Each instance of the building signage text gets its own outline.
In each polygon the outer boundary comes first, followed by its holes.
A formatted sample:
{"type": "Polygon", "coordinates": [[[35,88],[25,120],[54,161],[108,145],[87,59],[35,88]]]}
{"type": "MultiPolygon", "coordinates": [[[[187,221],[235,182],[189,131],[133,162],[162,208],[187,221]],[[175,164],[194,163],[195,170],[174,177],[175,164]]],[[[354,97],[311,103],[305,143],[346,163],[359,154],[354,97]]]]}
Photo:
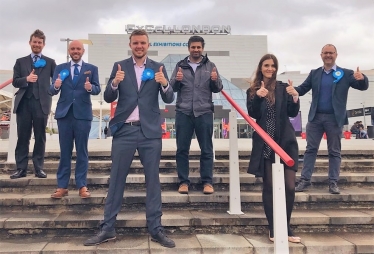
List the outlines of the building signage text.
{"type": "Polygon", "coordinates": [[[132,24],[127,24],[125,31],[130,35],[134,30],[139,29],[143,29],[147,31],[147,33],[154,34],[221,34],[226,35],[231,33],[231,26],[229,25],[224,26],[216,25],[175,25],[171,26],[161,25],[143,25],[143,26],[132,24]]]}

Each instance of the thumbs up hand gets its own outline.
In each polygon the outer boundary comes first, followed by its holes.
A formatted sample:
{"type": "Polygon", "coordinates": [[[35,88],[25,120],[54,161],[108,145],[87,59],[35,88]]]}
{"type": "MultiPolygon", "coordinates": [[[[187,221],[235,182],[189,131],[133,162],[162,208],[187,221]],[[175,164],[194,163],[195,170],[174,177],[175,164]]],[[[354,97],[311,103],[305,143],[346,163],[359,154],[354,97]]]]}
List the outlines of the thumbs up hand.
{"type": "Polygon", "coordinates": [[[37,81],[38,77],[35,73],[35,70],[33,69],[30,74],[26,77],[27,82],[28,82],[32,83],[37,81]]]}
{"type": "Polygon", "coordinates": [[[360,72],[359,67],[357,67],[357,69],[354,73],[354,78],[357,80],[363,80],[364,78],[363,74],[360,72]]]}
{"type": "Polygon", "coordinates": [[[212,81],[216,81],[218,77],[217,71],[215,66],[212,70],[211,75],[211,79],[212,81]]]}
{"type": "Polygon", "coordinates": [[[62,81],[59,73],[58,76],[56,80],[55,81],[54,85],[55,89],[58,89],[56,90],[60,89],[61,85],[62,85],[62,81]]]}
{"type": "Polygon", "coordinates": [[[86,81],[84,85],[84,89],[85,87],[86,91],[91,92],[92,90],[92,85],[89,80],[89,76],[88,78],[87,76],[86,81]]]}
{"type": "Polygon", "coordinates": [[[113,86],[118,86],[119,83],[124,80],[125,74],[125,72],[121,70],[121,66],[122,65],[118,64],[118,68],[114,79],[113,82],[113,86]]]}
{"type": "Polygon", "coordinates": [[[176,80],[178,81],[182,81],[183,77],[183,73],[181,67],[179,67],[176,75],[176,80]]]}
{"type": "Polygon", "coordinates": [[[155,80],[156,82],[161,84],[164,88],[165,87],[168,85],[168,82],[165,77],[163,71],[163,65],[161,65],[158,72],[155,75],[155,80]]]}
{"type": "Polygon", "coordinates": [[[293,96],[297,96],[299,95],[295,88],[293,86],[293,82],[292,80],[288,80],[288,84],[289,84],[286,88],[287,93],[293,96]]]}
{"type": "Polygon", "coordinates": [[[267,96],[266,95],[268,94],[268,91],[265,87],[265,85],[263,81],[261,81],[261,86],[259,90],[258,89],[256,93],[257,95],[258,96],[262,98],[267,96]]]}

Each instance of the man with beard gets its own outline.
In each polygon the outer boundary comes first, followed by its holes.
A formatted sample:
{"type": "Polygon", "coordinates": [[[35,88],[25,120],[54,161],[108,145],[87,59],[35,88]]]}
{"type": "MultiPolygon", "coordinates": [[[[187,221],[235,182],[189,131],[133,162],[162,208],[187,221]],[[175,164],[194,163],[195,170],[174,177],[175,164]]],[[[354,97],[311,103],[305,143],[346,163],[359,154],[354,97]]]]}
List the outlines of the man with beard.
{"type": "Polygon", "coordinates": [[[165,247],[171,248],[175,247],[175,243],[164,234],[161,222],[162,211],[161,188],[159,177],[159,168],[162,146],[162,135],[160,111],[158,98],[159,94],[165,103],[170,103],[175,99],[172,87],[168,84],[168,80],[164,65],[148,58],[147,53],[149,46],[149,39],[146,30],[134,30],[130,36],[130,41],[129,45],[132,51],[132,57],[115,63],[104,94],[104,100],[109,103],[118,99],[115,114],[109,125],[113,138],[111,155],[112,162],[109,187],[104,210],[104,218],[100,225],[101,231],[95,236],[87,240],[84,245],[89,246],[115,239],[115,231],[114,226],[117,215],[121,209],[126,180],[136,150],[138,151],[139,157],[144,169],[146,185],[146,217],[148,230],[152,238],[151,239],[165,247]]]}
{"type": "Polygon", "coordinates": [[[341,194],[337,184],[340,175],[341,155],[341,142],[343,126],[348,124],[346,108],[349,87],[360,90],[367,90],[369,85],[367,77],[360,72],[358,66],[356,71],[342,68],[336,65],[335,61],[337,57],[337,49],[333,44],[328,44],[323,47],[320,55],[323,62],[323,66],[316,69],[312,70],[307,78],[300,86],[296,87],[288,86],[287,91],[292,94],[302,96],[312,89],[312,100],[308,117],[308,122],[306,126],[307,143],[300,180],[295,189],[296,192],[301,192],[311,185],[311,178],[316,160],[318,150],[323,134],[326,133],[328,150],[329,164],[329,171],[328,175],[329,181],[329,192],[332,194],[341,194]]]}
{"type": "Polygon", "coordinates": [[[92,64],[86,63],[81,59],[85,51],[83,44],[79,40],[74,40],[69,45],[68,51],[71,58],[70,62],[58,65],[54,73],[52,84],[50,88],[51,95],[56,95],[61,91],[57,106],[55,116],[58,125],[60,150],[60,160],[57,173],[57,189],[51,196],[51,198],[59,199],[68,195],[68,187],[71,171],[71,161],[73,145],[75,140],[76,154],[75,182],[81,198],[90,198],[91,194],[88,190],[86,181],[88,168],[88,140],[93,117],[92,110],[91,95],[98,95],[101,91],[99,83],[98,72],[98,68],[92,64]]]}
{"type": "Polygon", "coordinates": [[[56,65],[55,60],[42,55],[42,51],[45,45],[45,34],[40,30],[36,30],[31,34],[29,44],[32,50],[31,54],[16,60],[13,71],[13,86],[20,89],[15,93],[14,108],[14,112],[16,115],[18,140],[15,151],[15,156],[17,171],[9,177],[12,179],[26,177],[27,174],[29,147],[32,130],[34,131],[35,142],[32,157],[36,177],[41,178],[46,178],[47,174],[43,171],[45,150],[46,134],[45,130],[51,107],[52,98],[49,92],[49,88],[53,74],[56,65]]]}
{"type": "Polygon", "coordinates": [[[176,141],[177,145],[176,160],[179,183],[178,193],[187,194],[189,189],[189,151],[194,131],[195,133],[201,150],[200,165],[200,174],[204,194],[212,194],[214,191],[212,180],[213,176],[213,146],[212,142],[213,126],[213,117],[214,107],[212,99],[212,92],[217,93],[221,91],[223,87],[221,79],[219,77],[215,64],[209,60],[207,56],[201,55],[204,49],[205,43],[203,38],[199,36],[191,36],[188,42],[188,46],[189,56],[177,63],[172,75],[170,83],[177,95],[175,124],[176,128],[176,141]]]}

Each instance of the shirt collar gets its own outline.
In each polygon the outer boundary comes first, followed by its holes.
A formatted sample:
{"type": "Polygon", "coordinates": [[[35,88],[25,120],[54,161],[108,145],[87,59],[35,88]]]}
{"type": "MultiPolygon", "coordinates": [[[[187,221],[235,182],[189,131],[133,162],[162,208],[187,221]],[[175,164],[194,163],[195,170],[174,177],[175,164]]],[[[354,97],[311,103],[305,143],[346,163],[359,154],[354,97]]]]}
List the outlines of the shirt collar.
{"type": "Polygon", "coordinates": [[[42,54],[41,53],[37,54],[35,54],[32,52],[31,55],[32,60],[33,59],[35,55],[37,55],[40,59],[42,54]]]}
{"type": "MultiPolygon", "coordinates": [[[[133,56],[132,58],[134,66],[135,64],[136,66],[136,62],[133,56]]],[[[143,65],[144,67],[146,64],[147,57],[146,59],[145,57],[143,65]]]]}
{"type": "Polygon", "coordinates": [[[187,58],[187,62],[189,63],[196,64],[200,64],[202,62],[203,58],[203,56],[202,56],[200,61],[195,63],[196,62],[192,62],[190,59],[190,57],[187,58]]]}
{"type": "Polygon", "coordinates": [[[332,71],[330,70],[336,71],[337,67],[336,64],[329,70],[325,70],[325,69],[323,66],[323,71],[327,74],[328,74],[332,71]]]}
{"type": "MultiPolygon", "coordinates": [[[[79,62],[76,63],[81,67],[83,63],[83,62],[82,58],[79,62]]],[[[71,65],[71,67],[74,67],[75,62],[74,61],[70,61],[71,65]]]]}

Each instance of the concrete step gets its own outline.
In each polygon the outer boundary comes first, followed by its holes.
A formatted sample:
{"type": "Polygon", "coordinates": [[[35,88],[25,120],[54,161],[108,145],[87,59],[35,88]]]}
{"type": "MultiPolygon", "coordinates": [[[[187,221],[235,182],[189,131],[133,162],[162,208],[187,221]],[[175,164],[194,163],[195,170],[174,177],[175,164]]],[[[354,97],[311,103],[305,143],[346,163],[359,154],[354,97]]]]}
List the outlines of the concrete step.
{"type": "MultiPolygon", "coordinates": [[[[117,240],[101,244],[98,246],[83,246],[83,242],[91,235],[86,235],[74,237],[66,237],[56,236],[40,237],[18,236],[0,240],[0,253],[6,253],[10,254],[17,253],[40,254],[67,254],[78,253],[82,254],[103,253],[118,254],[129,253],[133,254],[156,253],[168,253],[173,254],[177,253],[196,254],[217,254],[221,253],[232,254],[267,254],[274,253],[274,244],[269,241],[266,234],[238,234],[229,233],[225,234],[189,234],[185,235],[171,234],[169,237],[175,241],[176,247],[172,249],[167,249],[152,241],[149,236],[135,236],[117,235],[117,240]]],[[[338,254],[374,254],[374,236],[370,233],[304,233],[299,235],[303,241],[299,244],[289,243],[289,249],[290,253],[297,254],[338,254]]]]}
{"type": "MultiPolygon", "coordinates": [[[[374,159],[343,159],[341,165],[341,171],[358,172],[374,172],[374,159]]],[[[110,172],[111,162],[110,160],[89,160],[89,169],[92,172],[110,172]]],[[[176,172],[176,164],[175,160],[162,159],[160,162],[160,173],[172,173],[176,172]]],[[[214,161],[214,173],[229,173],[229,160],[222,159],[214,161]]],[[[9,163],[4,161],[0,161],[0,174],[11,174],[16,169],[16,165],[13,163],[9,163]]],[[[51,160],[47,158],[44,165],[44,169],[46,173],[56,173],[59,162],[58,160],[51,160]]],[[[326,172],[328,167],[328,159],[317,159],[314,172],[326,172]]],[[[131,166],[130,173],[143,173],[143,167],[139,160],[134,160],[131,166]]],[[[190,172],[199,172],[200,164],[199,160],[190,160],[190,172]]],[[[239,160],[239,170],[244,173],[247,171],[249,160],[239,160]]],[[[28,166],[30,174],[33,173],[34,167],[30,159],[28,166]]],[[[72,171],[74,171],[76,162],[73,158],[72,163],[72,171]]],[[[299,170],[301,171],[303,163],[302,159],[299,163],[299,170]]]]}
{"type": "MultiPolygon", "coordinates": [[[[0,216],[0,236],[13,235],[42,235],[47,236],[52,235],[69,236],[88,235],[98,230],[99,223],[103,218],[103,211],[86,211],[82,209],[71,211],[66,211],[56,210],[48,212],[38,213],[27,211],[22,211],[2,212],[0,216]]],[[[213,234],[226,233],[230,232],[243,234],[248,233],[261,233],[266,234],[268,230],[266,217],[262,210],[243,210],[244,214],[240,215],[236,215],[228,214],[226,210],[217,209],[206,211],[191,209],[176,210],[163,208],[162,224],[167,232],[175,234],[190,234],[194,233],[213,234]]],[[[291,225],[295,234],[304,233],[331,232],[370,233],[374,234],[374,211],[372,207],[371,209],[346,209],[342,210],[332,209],[300,210],[294,210],[291,219],[291,225]]],[[[133,211],[123,209],[117,216],[117,220],[115,226],[118,233],[126,235],[147,235],[147,229],[144,209],[133,211]]]]}
{"type": "MultiPolygon", "coordinates": [[[[58,200],[50,198],[52,192],[43,191],[39,193],[3,193],[0,197],[0,211],[9,212],[14,210],[19,211],[47,211],[60,210],[73,211],[78,208],[88,211],[98,210],[102,211],[106,196],[106,190],[93,190],[91,199],[81,199],[78,194],[78,190],[70,190],[69,194],[70,195],[58,200]]],[[[357,208],[370,208],[374,207],[374,187],[357,187],[341,188],[341,195],[336,195],[328,193],[328,186],[323,187],[311,188],[306,192],[296,193],[295,202],[295,209],[334,209],[357,208]]],[[[162,191],[162,197],[163,207],[173,209],[200,209],[204,210],[217,209],[229,209],[229,191],[216,191],[211,195],[203,195],[202,188],[197,191],[190,191],[188,195],[179,194],[176,190],[172,191],[162,191]]],[[[124,192],[123,205],[126,209],[135,210],[144,209],[145,199],[146,193],[143,191],[129,190],[124,192]]],[[[241,204],[244,209],[262,209],[262,204],[261,191],[241,191],[241,204]]]]}
{"type": "MultiPolygon", "coordinates": [[[[55,190],[57,182],[56,178],[56,174],[49,174],[46,179],[37,178],[32,174],[20,179],[10,179],[8,175],[0,174],[0,192],[5,193],[23,193],[52,192],[55,190]]],[[[373,172],[342,172],[340,176],[339,186],[345,188],[353,186],[368,187],[374,187],[374,169],[373,172]]],[[[110,178],[109,173],[89,173],[87,177],[87,183],[89,188],[93,190],[98,190],[102,189],[107,190],[110,178]]],[[[246,173],[240,173],[241,191],[262,190],[262,178],[257,178],[250,174],[246,173]]],[[[145,190],[145,177],[143,173],[133,173],[128,175],[126,189],[129,190],[145,190]]],[[[179,182],[176,173],[160,173],[160,180],[163,190],[176,190],[179,182]]],[[[213,180],[215,189],[223,191],[229,189],[229,174],[225,173],[215,173],[213,180]]],[[[324,186],[328,184],[328,177],[326,173],[314,173],[311,180],[315,187],[324,186]]],[[[201,189],[200,175],[198,172],[191,172],[190,177],[191,184],[189,189],[193,190],[201,189]]],[[[75,183],[74,174],[71,175],[69,188],[75,188],[75,183]]],[[[296,175],[299,177],[300,173],[296,175]]]]}

